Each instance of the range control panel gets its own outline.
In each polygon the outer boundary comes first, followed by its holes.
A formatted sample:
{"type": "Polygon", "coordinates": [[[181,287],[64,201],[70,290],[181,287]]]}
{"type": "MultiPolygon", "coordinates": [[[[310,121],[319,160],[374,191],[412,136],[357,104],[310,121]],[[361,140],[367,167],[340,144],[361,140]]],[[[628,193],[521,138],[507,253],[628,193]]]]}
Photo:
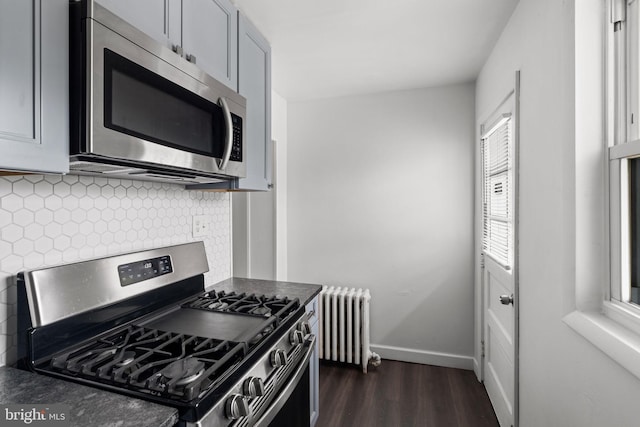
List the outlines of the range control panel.
{"type": "Polygon", "coordinates": [[[150,259],[121,265],[118,266],[118,270],[121,286],[126,286],[167,274],[173,272],[170,255],[150,259]]]}

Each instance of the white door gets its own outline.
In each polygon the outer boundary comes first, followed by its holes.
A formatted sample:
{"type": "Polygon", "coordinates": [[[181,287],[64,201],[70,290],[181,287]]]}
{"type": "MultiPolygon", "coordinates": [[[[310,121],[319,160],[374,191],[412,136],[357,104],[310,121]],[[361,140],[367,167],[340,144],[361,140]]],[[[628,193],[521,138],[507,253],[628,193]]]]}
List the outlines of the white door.
{"type": "Polygon", "coordinates": [[[510,299],[514,292],[514,286],[513,275],[501,265],[489,257],[485,256],[485,265],[483,274],[484,286],[485,323],[484,328],[484,383],[501,427],[514,426],[514,404],[515,396],[514,367],[514,309],[512,304],[504,305],[499,299],[506,297],[510,299]]]}
{"type": "Polygon", "coordinates": [[[516,88],[496,111],[482,126],[482,152],[483,250],[483,377],[485,386],[501,426],[508,427],[517,424],[517,290],[517,133],[517,75],[516,88]]]}

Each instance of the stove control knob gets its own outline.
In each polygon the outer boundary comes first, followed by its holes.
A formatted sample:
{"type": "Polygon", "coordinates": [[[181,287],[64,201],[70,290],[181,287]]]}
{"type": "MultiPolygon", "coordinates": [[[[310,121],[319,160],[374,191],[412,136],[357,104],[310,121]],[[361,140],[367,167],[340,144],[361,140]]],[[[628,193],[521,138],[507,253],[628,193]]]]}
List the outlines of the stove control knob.
{"type": "Polygon", "coordinates": [[[305,321],[301,321],[297,326],[298,330],[302,332],[304,336],[310,335],[311,333],[311,328],[309,322],[305,321]]]}
{"type": "Polygon", "coordinates": [[[302,344],[304,341],[304,335],[302,331],[298,330],[295,330],[291,332],[290,337],[290,343],[295,346],[302,344]]]}
{"type": "Polygon", "coordinates": [[[286,353],[281,349],[275,349],[271,354],[270,358],[271,364],[274,368],[277,368],[283,366],[287,364],[287,360],[286,353]]]}
{"type": "Polygon", "coordinates": [[[263,396],[265,393],[264,384],[262,379],[258,377],[250,377],[244,381],[243,390],[246,397],[253,398],[260,396],[263,396]]]}
{"type": "Polygon", "coordinates": [[[250,411],[249,406],[247,400],[243,395],[235,394],[227,399],[225,406],[225,410],[227,418],[232,419],[236,419],[248,416],[250,411]]]}

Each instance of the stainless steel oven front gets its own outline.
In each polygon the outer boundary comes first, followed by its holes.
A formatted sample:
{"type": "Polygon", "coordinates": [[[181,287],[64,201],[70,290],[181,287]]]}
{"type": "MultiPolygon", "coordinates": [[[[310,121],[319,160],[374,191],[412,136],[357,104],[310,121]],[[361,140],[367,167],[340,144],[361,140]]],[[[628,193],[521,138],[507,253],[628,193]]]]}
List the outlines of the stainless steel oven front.
{"type": "Polygon", "coordinates": [[[225,426],[242,427],[298,427],[308,425],[310,418],[310,378],[309,363],[316,345],[316,337],[312,335],[306,314],[301,320],[290,328],[240,379],[200,422],[192,425],[199,427],[221,427],[225,426]]]}
{"type": "Polygon", "coordinates": [[[245,99],[192,64],[91,0],[71,3],[70,35],[71,49],[71,114],[72,120],[71,169],[75,171],[116,176],[129,175],[133,178],[153,178],[200,183],[245,176],[246,169],[243,139],[246,115],[246,103],[245,99]]]}

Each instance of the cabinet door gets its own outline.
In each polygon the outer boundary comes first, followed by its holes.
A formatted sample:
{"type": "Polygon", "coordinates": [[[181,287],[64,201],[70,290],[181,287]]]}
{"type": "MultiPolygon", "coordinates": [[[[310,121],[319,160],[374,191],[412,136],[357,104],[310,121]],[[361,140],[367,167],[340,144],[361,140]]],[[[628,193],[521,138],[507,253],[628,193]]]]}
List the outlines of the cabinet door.
{"type": "Polygon", "coordinates": [[[238,91],[237,80],[237,65],[238,61],[237,38],[237,11],[229,0],[201,0],[197,1],[183,1],[182,6],[182,39],[183,53],[186,59],[195,63],[199,68],[234,90],[238,91]]]}
{"type": "Polygon", "coordinates": [[[309,312],[313,311],[314,315],[309,320],[312,332],[316,337],[316,347],[309,363],[310,375],[310,427],[314,427],[317,421],[319,414],[319,362],[318,347],[319,343],[318,330],[318,295],[306,306],[306,311],[309,312]]]}
{"type": "Polygon", "coordinates": [[[69,115],[68,42],[68,0],[0,0],[0,153],[0,169],[10,170],[61,173],[68,172],[69,115]]]}
{"type": "Polygon", "coordinates": [[[226,182],[187,186],[187,189],[203,189],[259,191],[267,191],[271,188],[272,178],[273,147],[271,139],[271,50],[267,41],[250,22],[238,12],[238,92],[246,98],[247,108],[244,139],[244,153],[246,165],[246,177],[226,182]]]}
{"type": "Polygon", "coordinates": [[[247,111],[245,144],[247,171],[247,177],[239,180],[239,188],[247,190],[269,190],[271,181],[271,50],[267,41],[247,19],[239,14],[239,93],[247,99],[247,111]]]}
{"type": "Polygon", "coordinates": [[[181,44],[180,35],[180,26],[181,22],[180,11],[180,0],[96,0],[103,6],[129,23],[133,26],[142,31],[165,46],[169,47],[181,44]]]}

